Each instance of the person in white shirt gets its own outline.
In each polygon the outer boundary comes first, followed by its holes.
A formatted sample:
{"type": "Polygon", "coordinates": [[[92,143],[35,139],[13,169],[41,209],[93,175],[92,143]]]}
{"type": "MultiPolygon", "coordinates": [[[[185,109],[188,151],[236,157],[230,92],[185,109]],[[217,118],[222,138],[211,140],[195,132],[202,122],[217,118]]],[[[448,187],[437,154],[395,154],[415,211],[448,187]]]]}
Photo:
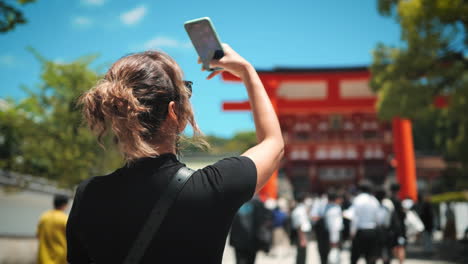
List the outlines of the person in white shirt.
{"type": "Polygon", "coordinates": [[[324,194],[320,196],[315,198],[313,201],[310,213],[311,218],[314,223],[318,221],[323,215],[327,204],[328,204],[328,198],[326,194],[324,194]]]}
{"type": "Polygon", "coordinates": [[[297,233],[297,249],[296,264],[306,264],[307,241],[308,242],[307,238],[307,234],[311,231],[312,227],[308,215],[308,211],[307,207],[304,203],[306,196],[304,193],[300,193],[297,198],[298,204],[292,212],[291,216],[292,224],[293,229],[295,229],[297,233]]]}
{"type": "MultiPolygon", "coordinates": [[[[328,232],[328,241],[329,245],[327,254],[325,258],[328,264],[338,264],[340,260],[340,247],[341,237],[340,235],[343,228],[343,216],[341,206],[343,200],[342,196],[337,195],[335,192],[330,192],[328,195],[328,200],[329,202],[325,210],[324,215],[325,225],[328,232]]],[[[326,262],[323,259],[322,263],[326,262]]]]}
{"type": "Polygon", "coordinates": [[[316,236],[318,251],[319,251],[320,259],[322,264],[327,264],[327,257],[330,249],[329,244],[329,237],[326,227],[324,216],[326,208],[328,204],[328,198],[326,194],[316,198],[311,209],[310,214],[312,220],[314,224],[313,228],[316,236]]]}
{"type": "Polygon", "coordinates": [[[379,256],[377,256],[383,260],[383,264],[389,264],[391,260],[392,252],[391,237],[390,233],[391,219],[393,209],[393,205],[390,200],[385,198],[387,194],[383,188],[380,188],[375,191],[375,196],[379,203],[379,209],[377,217],[378,235],[378,252],[379,256]]]}
{"type": "Polygon", "coordinates": [[[377,228],[378,224],[379,203],[375,197],[371,193],[371,186],[367,183],[361,183],[358,188],[360,192],[353,200],[351,208],[352,212],[351,229],[352,244],[351,253],[351,264],[356,264],[359,258],[364,255],[367,264],[371,264],[375,263],[378,255],[378,247],[376,242],[378,238],[377,228]]]}

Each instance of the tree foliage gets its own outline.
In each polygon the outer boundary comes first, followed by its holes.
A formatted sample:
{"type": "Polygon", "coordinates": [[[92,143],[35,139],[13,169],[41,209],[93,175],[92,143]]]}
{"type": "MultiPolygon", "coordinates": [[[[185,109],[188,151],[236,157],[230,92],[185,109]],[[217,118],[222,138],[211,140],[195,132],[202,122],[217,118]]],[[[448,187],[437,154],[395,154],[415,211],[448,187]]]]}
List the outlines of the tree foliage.
{"type": "Polygon", "coordinates": [[[0,33],[5,33],[12,30],[19,24],[23,24],[27,23],[27,21],[23,14],[18,5],[23,5],[37,1],[35,0],[16,0],[17,5],[10,3],[13,1],[0,0],[0,33]]]}
{"type": "Polygon", "coordinates": [[[372,73],[371,86],[378,94],[377,108],[380,117],[387,120],[397,116],[409,118],[414,120],[415,143],[418,148],[436,148],[449,160],[461,162],[464,171],[468,171],[468,99],[468,2],[463,0],[451,0],[447,1],[437,0],[378,0],[378,9],[382,15],[393,17],[401,26],[401,35],[402,45],[397,47],[391,47],[379,44],[374,52],[374,57],[371,69],[372,73]],[[438,97],[447,98],[448,105],[442,109],[435,107],[434,100],[438,97]]]}
{"type": "Polygon", "coordinates": [[[182,152],[185,153],[215,154],[236,153],[241,153],[252,147],[257,143],[256,134],[254,131],[241,131],[243,132],[238,132],[231,138],[227,138],[210,135],[206,136],[206,139],[210,146],[208,149],[200,149],[195,146],[190,144],[190,141],[184,141],[184,144],[182,146],[182,152]]]}
{"type": "MultiPolygon", "coordinates": [[[[58,63],[47,60],[36,54],[42,65],[41,83],[37,89],[26,89],[29,95],[19,102],[9,101],[0,114],[0,134],[4,139],[0,143],[0,166],[5,169],[44,177],[55,180],[63,186],[71,186],[92,175],[98,175],[106,173],[120,164],[122,160],[113,144],[107,144],[107,150],[105,154],[103,149],[98,145],[94,136],[83,124],[81,114],[76,105],[78,97],[85,91],[93,86],[100,77],[89,65],[94,60],[93,56],[83,57],[71,63],[58,63]]],[[[111,143],[111,138],[106,138],[107,142],[111,143]]]]}

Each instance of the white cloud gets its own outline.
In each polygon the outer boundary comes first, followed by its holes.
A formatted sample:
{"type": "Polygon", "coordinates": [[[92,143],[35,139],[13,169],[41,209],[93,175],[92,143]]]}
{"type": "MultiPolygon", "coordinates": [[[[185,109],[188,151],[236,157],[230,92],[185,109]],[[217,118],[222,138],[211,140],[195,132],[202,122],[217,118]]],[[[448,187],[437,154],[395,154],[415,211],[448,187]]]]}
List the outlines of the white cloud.
{"type": "Polygon", "coordinates": [[[73,25],[74,25],[78,27],[87,27],[92,25],[93,23],[92,19],[82,16],[78,16],[80,17],[75,17],[72,21],[73,25]]]}
{"type": "Polygon", "coordinates": [[[153,49],[166,47],[171,48],[188,48],[192,47],[190,42],[187,43],[181,42],[175,39],[168,37],[162,36],[158,36],[144,43],[143,48],[146,49],[153,49]]]}
{"type": "Polygon", "coordinates": [[[123,23],[127,25],[133,25],[137,23],[146,15],[147,9],[145,6],[141,5],[141,6],[135,8],[131,10],[121,14],[120,18],[122,22],[123,23]]]}
{"type": "Polygon", "coordinates": [[[104,4],[107,0],[81,0],[81,4],[82,3],[86,5],[95,6],[100,6],[104,4]]]}
{"type": "Polygon", "coordinates": [[[86,5],[99,6],[103,5],[106,1],[107,0],[81,0],[81,4],[82,3],[86,5]]]}
{"type": "Polygon", "coordinates": [[[16,65],[17,63],[17,61],[15,57],[11,55],[0,55],[0,66],[12,67],[16,65]]]}

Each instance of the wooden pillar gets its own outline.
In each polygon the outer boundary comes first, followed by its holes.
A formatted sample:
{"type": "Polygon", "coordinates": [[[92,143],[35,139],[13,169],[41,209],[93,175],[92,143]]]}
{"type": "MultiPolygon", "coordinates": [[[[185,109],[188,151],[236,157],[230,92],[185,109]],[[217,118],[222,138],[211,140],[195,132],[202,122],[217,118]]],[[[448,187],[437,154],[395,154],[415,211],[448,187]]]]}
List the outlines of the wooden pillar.
{"type": "Polygon", "coordinates": [[[400,185],[400,191],[399,195],[401,199],[410,198],[416,201],[417,199],[417,185],[416,178],[415,157],[413,144],[411,120],[406,119],[394,118],[392,122],[393,136],[393,146],[395,155],[396,165],[397,179],[400,185]]]}
{"type": "MultiPolygon", "coordinates": [[[[260,191],[259,194],[260,198],[264,201],[269,198],[276,199],[277,199],[278,195],[278,171],[276,170],[268,181],[265,185],[260,191]]],[[[278,114],[278,107],[277,102],[276,91],[278,86],[278,82],[276,80],[273,80],[269,81],[265,81],[263,82],[266,87],[270,88],[271,89],[267,89],[270,100],[276,113],[278,114]]]]}

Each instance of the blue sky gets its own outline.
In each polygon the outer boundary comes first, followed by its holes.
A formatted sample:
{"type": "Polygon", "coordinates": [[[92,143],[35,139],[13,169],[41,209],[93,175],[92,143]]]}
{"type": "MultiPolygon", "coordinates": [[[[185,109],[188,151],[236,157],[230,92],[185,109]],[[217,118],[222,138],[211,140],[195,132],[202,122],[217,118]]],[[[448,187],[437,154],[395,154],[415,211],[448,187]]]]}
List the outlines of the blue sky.
{"type": "Polygon", "coordinates": [[[267,70],[278,66],[289,67],[367,66],[372,60],[372,51],[379,42],[397,46],[400,42],[400,28],[393,19],[379,16],[376,7],[376,0],[302,0],[277,1],[273,0],[199,1],[176,1],[58,0],[39,0],[23,7],[24,13],[30,23],[17,27],[14,31],[0,35],[0,99],[9,97],[20,99],[25,96],[19,86],[24,85],[33,88],[39,83],[40,64],[25,48],[31,45],[47,58],[61,62],[67,62],[88,54],[101,54],[92,66],[98,68],[107,67],[114,61],[126,54],[147,49],[158,49],[169,53],[181,65],[187,80],[192,80],[194,92],[192,99],[198,123],[205,133],[221,136],[230,136],[236,132],[255,129],[249,113],[225,112],[221,110],[222,102],[228,100],[244,100],[248,97],[242,85],[224,83],[218,78],[209,81],[205,80],[207,73],[200,71],[200,67],[196,62],[197,56],[183,27],[184,22],[191,19],[207,16],[211,18],[222,41],[228,43],[258,69],[267,70]]]}

